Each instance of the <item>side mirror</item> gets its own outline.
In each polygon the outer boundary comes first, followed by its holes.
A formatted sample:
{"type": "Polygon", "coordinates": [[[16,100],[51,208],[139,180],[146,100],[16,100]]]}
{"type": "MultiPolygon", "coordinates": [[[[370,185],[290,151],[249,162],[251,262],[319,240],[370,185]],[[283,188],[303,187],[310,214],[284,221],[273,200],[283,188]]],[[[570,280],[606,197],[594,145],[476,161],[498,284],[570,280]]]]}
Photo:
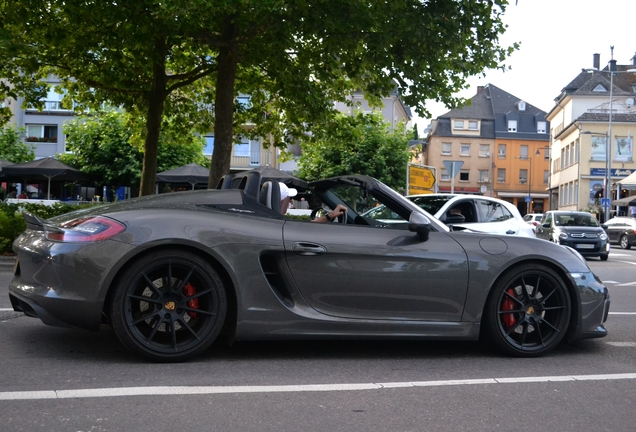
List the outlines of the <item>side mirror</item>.
{"type": "Polygon", "coordinates": [[[427,217],[420,213],[415,211],[411,213],[409,218],[409,222],[408,226],[410,231],[416,233],[420,241],[424,242],[428,240],[430,231],[430,222],[427,217]]]}
{"type": "Polygon", "coordinates": [[[310,220],[313,220],[317,218],[323,217],[328,213],[322,208],[315,208],[317,209],[313,209],[310,215],[310,220]]]}
{"type": "Polygon", "coordinates": [[[465,217],[461,214],[449,214],[444,221],[447,224],[460,223],[464,223],[465,221],[465,217]]]}
{"type": "Polygon", "coordinates": [[[546,223],[541,226],[544,228],[550,228],[550,224],[548,223],[546,223]]]}
{"type": "Polygon", "coordinates": [[[609,229],[608,228],[608,225],[604,224],[601,224],[601,228],[605,230],[609,229]]]}

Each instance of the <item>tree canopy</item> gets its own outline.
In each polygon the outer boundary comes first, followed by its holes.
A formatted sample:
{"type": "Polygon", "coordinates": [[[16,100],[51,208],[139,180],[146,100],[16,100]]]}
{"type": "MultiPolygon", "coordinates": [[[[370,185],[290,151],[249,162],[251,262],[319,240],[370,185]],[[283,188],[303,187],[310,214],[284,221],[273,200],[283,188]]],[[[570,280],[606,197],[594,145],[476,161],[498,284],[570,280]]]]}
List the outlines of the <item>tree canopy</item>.
{"type": "Polygon", "coordinates": [[[353,116],[339,114],[334,121],[319,130],[302,146],[303,150],[299,163],[298,176],[308,181],[313,181],[335,176],[351,174],[360,174],[372,176],[397,190],[404,190],[406,185],[406,167],[411,157],[408,147],[409,137],[405,134],[404,125],[392,131],[379,114],[364,114],[359,112],[353,116]]]}
{"type": "MultiPolygon", "coordinates": [[[[81,167],[82,171],[100,180],[100,183],[116,188],[125,185],[139,185],[143,158],[143,122],[129,114],[112,111],[76,119],[64,125],[64,132],[67,136],[67,147],[68,153],[57,156],[63,161],[73,166],[81,167]]],[[[157,166],[160,172],[191,163],[206,164],[202,151],[205,141],[191,131],[185,134],[172,128],[170,124],[165,124],[159,138],[157,166]]]]}
{"type": "Polygon", "coordinates": [[[27,162],[33,160],[35,156],[33,149],[23,142],[24,134],[24,130],[13,125],[14,126],[7,126],[1,129],[0,130],[0,158],[10,162],[17,163],[27,162]]]}
{"type": "Polygon", "coordinates": [[[506,30],[500,18],[507,5],[507,0],[393,0],[383,1],[335,0],[258,0],[160,0],[87,1],[83,0],[22,0],[18,2],[0,2],[0,74],[13,84],[10,91],[36,96],[37,80],[53,73],[62,78],[71,98],[92,107],[106,101],[144,115],[146,132],[141,194],[153,193],[161,119],[167,112],[178,116],[180,124],[203,129],[214,127],[215,141],[209,184],[213,185],[229,170],[232,146],[241,132],[262,136],[266,145],[285,145],[334,117],[333,101],[345,101],[352,90],[361,89],[374,101],[398,85],[406,103],[426,115],[425,101],[432,98],[454,108],[461,101],[453,95],[466,86],[466,79],[488,68],[499,68],[515,47],[499,47],[498,38],[506,30]],[[251,95],[251,105],[245,110],[235,103],[238,94],[251,95]],[[240,128],[247,117],[254,126],[248,133],[240,128]]]}

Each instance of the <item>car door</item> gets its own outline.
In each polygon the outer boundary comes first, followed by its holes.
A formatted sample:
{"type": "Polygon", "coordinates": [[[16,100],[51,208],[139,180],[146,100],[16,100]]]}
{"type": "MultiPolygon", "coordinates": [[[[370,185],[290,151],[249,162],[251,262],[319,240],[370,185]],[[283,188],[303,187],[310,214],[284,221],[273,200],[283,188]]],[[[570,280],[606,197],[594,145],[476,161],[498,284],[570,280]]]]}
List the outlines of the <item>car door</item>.
{"type": "Polygon", "coordinates": [[[552,213],[547,213],[537,227],[536,232],[536,237],[539,238],[550,241],[551,239],[553,215],[552,213]]]}
{"type": "Polygon", "coordinates": [[[309,305],[317,311],[327,315],[344,318],[409,320],[460,321],[463,312],[468,280],[468,266],[465,251],[447,232],[431,232],[428,241],[420,242],[414,233],[394,227],[381,228],[368,226],[315,223],[291,220],[286,222],[283,229],[287,263],[297,288],[309,305]]]}
{"type": "Polygon", "coordinates": [[[478,199],[474,199],[474,204],[479,223],[475,228],[480,231],[503,235],[518,235],[521,228],[520,224],[503,204],[493,201],[478,199]]]}
{"type": "Polygon", "coordinates": [[[605,230],[611,243],[617,243],[619,240],[621,235],[624,231],[626,227],[625,223],[619,219],[613,219],[606,222],[607,229],[605,230]]]}

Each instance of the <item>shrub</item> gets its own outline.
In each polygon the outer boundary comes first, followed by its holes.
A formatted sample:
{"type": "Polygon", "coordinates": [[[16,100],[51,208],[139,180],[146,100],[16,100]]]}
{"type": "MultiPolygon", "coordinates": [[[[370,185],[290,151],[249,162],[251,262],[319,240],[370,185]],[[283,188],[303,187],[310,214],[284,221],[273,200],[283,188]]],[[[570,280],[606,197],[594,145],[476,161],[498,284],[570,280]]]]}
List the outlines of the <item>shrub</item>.
{"type": "Polygon", "coordinates": [[[0,203],[0,254],[6,254],[12,252],[12,246],[13,242],[27,227],[21,212],[25,210],[41,218],[46,219],[94,205],[90,203],[80,206],[61,203],[56,203],[52,206],[33,203],[22,203],[18,204],[10,203],[0,203]]]}

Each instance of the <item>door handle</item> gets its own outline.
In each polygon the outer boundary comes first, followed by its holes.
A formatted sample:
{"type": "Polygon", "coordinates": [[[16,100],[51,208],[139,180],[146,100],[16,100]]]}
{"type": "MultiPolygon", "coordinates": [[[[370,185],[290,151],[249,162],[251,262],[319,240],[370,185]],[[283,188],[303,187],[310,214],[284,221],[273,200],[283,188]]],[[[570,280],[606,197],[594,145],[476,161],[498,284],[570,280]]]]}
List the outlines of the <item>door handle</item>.
{"type": "Polygon", "coordinates": [[[505,234],[511,235],[516,233],[517,232],[513,230],[509,230],[505,232],[507,233],[505,234]]]}
{"type": "Polygon", "coordinates": [[[294,242],[292,248],[294,253],[304,256],[312,256],[328,252],[324,246],[317,244],[305,242],[294,242]]]}

